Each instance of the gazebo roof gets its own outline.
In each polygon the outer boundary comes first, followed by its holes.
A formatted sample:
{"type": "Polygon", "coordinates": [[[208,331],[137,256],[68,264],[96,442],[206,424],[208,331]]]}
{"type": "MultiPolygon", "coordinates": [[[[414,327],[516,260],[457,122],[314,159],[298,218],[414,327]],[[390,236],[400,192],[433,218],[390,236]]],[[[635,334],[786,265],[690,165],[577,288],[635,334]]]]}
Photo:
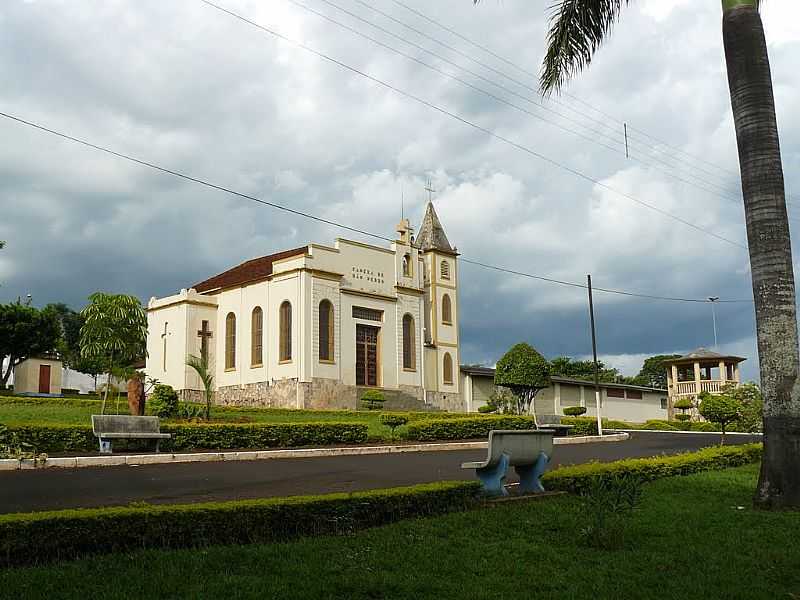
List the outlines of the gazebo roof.
{"type": "Polygon", "coordinates": [[[711,351],[705,348],[699,348],[691,352],[678,358],[663,361],[663,364],[668,365],[691,364],[697,362],[712,362],[717,363],[722,361],[739,363],[745,361],[747,358],[731,355],[725,355],[711,351]]]}

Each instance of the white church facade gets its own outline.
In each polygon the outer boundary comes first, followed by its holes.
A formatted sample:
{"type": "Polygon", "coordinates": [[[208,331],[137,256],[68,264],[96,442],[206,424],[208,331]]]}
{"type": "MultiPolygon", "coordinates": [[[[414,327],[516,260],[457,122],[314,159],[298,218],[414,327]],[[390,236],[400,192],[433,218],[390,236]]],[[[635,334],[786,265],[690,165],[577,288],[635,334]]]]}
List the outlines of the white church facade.
{"type": "Polygon", "coordinates": [[[387,409],[426,409],[464,410],[459,372],[458,253],[449,242],[430,202],[416,240],[407,219],[397,226],[398,237],[388,248],[339,238],[332,247],[314,244],[251,260],[170,296],[148,302],[147,375],[175,388],[184,399],[201,400],[202,386],[198,377],[186,364],[188,355],[205,356],[215,375],[215,402],[219,404],[290,408],[357,408],[362,392],[373,387],[385,391],[387,409]]]}

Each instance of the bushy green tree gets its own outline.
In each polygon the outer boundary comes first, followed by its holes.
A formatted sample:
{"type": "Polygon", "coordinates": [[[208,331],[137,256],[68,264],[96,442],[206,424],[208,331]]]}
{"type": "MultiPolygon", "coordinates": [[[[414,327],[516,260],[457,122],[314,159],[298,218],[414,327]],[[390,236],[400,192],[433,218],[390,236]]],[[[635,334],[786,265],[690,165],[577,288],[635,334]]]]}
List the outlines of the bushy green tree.
{"type": "Polygon", "coordinates": [[[699,407],[699,412],[704,418],[713,423],[720,425],[722,430],[721,443],[724,446],[726,430],[731,423],[735,422],[740,418],[741,414],[742,405],[741,401],[733,397],[721,394],[717,395],[706,392],[702,392],[699,397],[700,402],[699,407]]]}
{"type": "Polygon", "coordinates": [[[667,372],[664,363],[665,361],[681,357],[675,353],[668,355],[656,355],[645,359],[642,367],[637,375],[633,378],[635,384],[663,389],[667,389],[667,372]]]}
{"type": "MultiPolygon", "coordinates": [[[[89,297],[90,303],[81,313],[84,323],[80,331],[80,341],[81,355],[85,358],[99,361],[107,374],[107,383],[110,384],[112,375],[124,376],[129,374],[131,364],[143,358],[146,354],[147,322],[146,314],[138,298],[127,295],[96,292],[89,297]]],[[[108,385],[107,385],[100,412],[104,413],[108,395],[108,385]]]]}
{"type": "Polygon", "coordinates": [[[722,394],[733,398],[741,402],[740,417],[735,424],[738,430],[749,432],[760,432],[763,428],[763,399],[759,386],[753,382],[749,382],[741,385],[732,384],[728,384],[722,388],[722,394]]]}
{"type": "Polygon", "coordinates": [[[17,303],[0,304],[0,361],[5,357],[10,357],[7,366],[4,370],[0,362],[0,384],[6,385],[14,368],[27,358],[56,351],[61,337],[61,330],[57,314],[53,310],[46,308],[41,310],[17,303]]]}
{"type": "MultiPolygon", "coordinates": [[[[589,381],[594,381],[594,364],[592,360],[575,360],[568,356],[560,356],[550,360],[550,375],[589,381]]],[[[627,378],[619,373],[618,369],[606,367],[602,361],[598,361],[598,373],[599,381],[606,383],[627,383],[627,378]]]]}
{"type": "Polygon", "coordinates": [[[380,418],[382,424],[390,428],[392,439],[395,435],[395,430],[399,427],[407,424],[409,420],[407,415],[395,413],[383,413],[380,418]]]}
{"type": "Polygon", "coordinates": [[[532,411],[536,394],[542,389],[549,387],[550,383],[550,363],[537,351],[527,343],[519,343],[512,347],[498,362],[495,369],[495,384],[509,389],[514,395],[516,402],[516,414],[523,414],[533,412],[535,419],[535,411],[532,411]]]}

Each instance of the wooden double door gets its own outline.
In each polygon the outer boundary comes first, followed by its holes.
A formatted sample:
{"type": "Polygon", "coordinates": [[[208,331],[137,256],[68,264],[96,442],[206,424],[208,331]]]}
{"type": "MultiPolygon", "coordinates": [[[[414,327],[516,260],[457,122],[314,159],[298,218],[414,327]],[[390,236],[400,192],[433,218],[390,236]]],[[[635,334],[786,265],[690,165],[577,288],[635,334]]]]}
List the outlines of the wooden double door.
{"type": "Polygon", "coordinates": [[[379,345],[379,338],[380,328],[378,327],[356,324],[356,385],[373,386],[377,387],[379,384],[378,369],[379,345]]]}

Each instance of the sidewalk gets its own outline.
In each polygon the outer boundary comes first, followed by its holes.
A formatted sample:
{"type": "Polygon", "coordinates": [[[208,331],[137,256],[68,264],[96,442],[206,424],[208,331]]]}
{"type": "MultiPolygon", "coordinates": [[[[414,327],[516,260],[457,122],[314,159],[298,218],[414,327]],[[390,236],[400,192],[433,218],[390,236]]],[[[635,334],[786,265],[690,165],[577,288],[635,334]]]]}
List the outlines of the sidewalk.
{"type": "MultiPolygon", "coordinates": [[[[175,463],[266,460],[274,459],[306,458],[426,452],[475,450],[488,448],[488,441],[451,442],[412,444],[394,444],[363,446],[319,448],[292,448],[268,450],[234,451],[216,451],[189,453],[166,453],[102,455],[49,458],[43,463],[34,464],[34,460],[0,459],[0,471],[52,468],[74,468],[128,465],[132,466],[175,463]]],[[[568,445],[592,443],[618,442],[629,439],[629,433],[622,432],[601,436],[567,437],[554,439],[554,445],[568,445]]]]}

